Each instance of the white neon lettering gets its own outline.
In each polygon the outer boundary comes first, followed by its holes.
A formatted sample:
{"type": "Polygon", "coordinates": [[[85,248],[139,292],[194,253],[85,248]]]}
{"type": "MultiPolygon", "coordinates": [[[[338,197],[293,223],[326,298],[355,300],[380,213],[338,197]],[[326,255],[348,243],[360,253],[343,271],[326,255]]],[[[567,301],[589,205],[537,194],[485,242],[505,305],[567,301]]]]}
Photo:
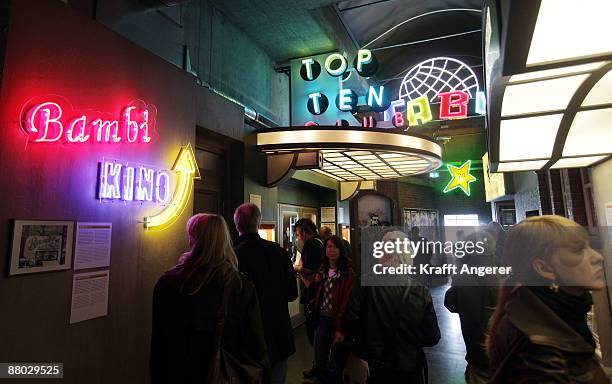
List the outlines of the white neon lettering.
{"type": "Polygon", "coordinates": [[[135,169],[132,167],[126,166],[124,169],[122,186],[123,190],[123,200],[128,201],[132,201],[134,197],[134,177],[135,169]]]}
{"type": "Polygon", "coordinates": [[[154,182],[154,170],[143,167],[138,167],[138,179],[136,189],[136,194],[135,198],[139,201],[152,201],[153,197],[154,190],[153,186],[154,182]]]}
{"type": "Polygon", "coordinates": [[[143,115],[144,116],[144,120],[141,124],[139,128],[142,132],[144,129],[144,132],[141,137],[143,142],[147,143],[151,141],[151,137],[149,135],[149,130],[148,121],[149,115],[148,110],[144,110],[143,115]]]}
{"type": "Polygon", "coordinates": [[[308,98],[312,100],[314,112],[316,114],[320,114],[321,112],[319,102],[319,98],[321,97],[321,93],[320,93],[316,92],[318,93],[313,93],[308,95],[308,98]]]}
{"type": "Polygon", "coordinates": [[[312,65],[314,62],[315,61],[311,58],[306,59],[302,60],[302,64],[305,65],[306,71],[306,76],[308,80],[313,80],[312,65]]]}
{"type": "Polygon", "coordinates": [[[170,176],[167,171],[158,171],[156,177],[155,200],[160,203],[167,203],[170,198],[170,187],[169,189],[170,181],[170,176]]]}
{"type": "Polygon", "coordinates": [[[346,70],[348,65],[345,57],[339,53],[333,53],[328,56],[325,61],[325,67],[327,72],[332,76],[336,77],[342,75],[346,70]],[[335,60],[340,60],[340,66],[336,69],[331,69],[331,65],[335,60]]]}
{"type": "Polygon", "coordinates": [[[351,97],[352,91],[349,89],[341,89],[339,93],[339,109],[343,111],[348,111],[352,109],[351,102],[352,101],[350,95],[351,97]]]}
{"type": "Polygon", "coordinates": [[[367,104],[371,107],[373,107],[373,103],[375,100],[377,105],[382,107],[383,102],[384,86],[380,86],[379,89],[378,93],[376,93],[375,88],[371,86],[370,86],[368,94],[367,104]]]}
{"type": "Polygon", "coordinates": [[[120,188],[120,177],[121,173],[122,165],[117,163],[111,162],[103,162],[101,172],[100,188],[99,197],[102,199],[117,199],[121,197],[120,188]]]}
{"type": "Polygon", "coordinates": [[[129,143],[133,143],[137,141],[139,131],[139,127],[137,122],[131,119],[131,111],[137,108],[133,106],[125,108],[122,114],[122,125],[124,132],[126,138],[129,143]]]}
{"type": "Polygon", "coordinates": [[[83,116],[76,118],[71,121],[65,134],[65,138],[67,142],[74,143],[86,142],[89,139],[90,135],[85,133],[86,127],[86,118],[83,114],[83,116]],[[75,137],[75,129],[78,132],[75,137]]]}
{"type": "Polygon", "coordinates": [[[368,64],[372,62],[372,54],[370,50],[364,49],[362,50],[358,50],[357,57],[357,62],[356,69],[360,74],[363,70],[363,65],[368,64]]]}
{"type": "Polygon", "coordinates": [[[97,142],[111,142],[111,130],[115,130],[112,134],[112,142],[118,142],[122,139],[118,135],[118,122],[115,120],[105,120],[98,118],[92,122],[93,129],[96,135],[97,142]]]}
{"type": "Polygon", "coordinates": [[[38,137],[34,142],[51,142],[59,140],[63,132],[63,125],[59,120],[62,115],[62,109],[58,104],[51,102],[46,102],[38,105],[28,111],[27,118],[27,131],[30,133],[38,133],[38,137]],[[50,133],[50,125],[54,126],[56,131],[56,137],[48,137],[50,133]],[[56,116],[53,117],[52,110],[56,112],[56,116]]]}
{"type": "Polygon", "coordinates": [[[149,122],[149,107],[141,108],[134,106],[129,106],[123,109],[118,120],[110,119],[99,115],[90,117],[84,114],[78,115],[70,119],[60,121],[63,115],[62,107],[54,102],[44,102],[25,109],[26,113],[20,117],[21,126],[29,136],[28,140],[34,142],[53,142],[61,140],[67,143],[101,142],[110,143],[118,143],[122,142],[133,143],[139,142],[148,143],[152,140],[151,134],[155,128],[155,113],[151,122],[149,122]]]}

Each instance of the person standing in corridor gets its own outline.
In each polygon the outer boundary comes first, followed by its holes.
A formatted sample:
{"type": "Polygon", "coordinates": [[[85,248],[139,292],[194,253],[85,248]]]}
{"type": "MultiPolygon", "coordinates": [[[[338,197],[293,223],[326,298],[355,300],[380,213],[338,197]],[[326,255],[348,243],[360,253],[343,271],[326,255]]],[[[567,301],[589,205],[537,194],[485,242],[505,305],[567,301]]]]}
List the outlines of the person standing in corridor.
{"type": "Polygon", "coordinates": [[[246,203],[239,206],[234,212],[234,221],[239,237],[235,244],[234,249],[238,259],[238,269],[253,280],[257,291],[263,323],[265,337],[271,364],[271,384],[284,384],[286,381],[288,357],[294,354],[295,350],[294,337],[287,303],[293,301],[298,297],[297,282],[288,253],[276,243],[262,239],[257,232],[261,221],[261,213],[258,207],[251,203],[246,203]]]}
{"type": "Polygon", "coordinates": [[[487,343],[487,350],[494,373],[489,383],[496,384],[530,383],[593,384],[606,384],[610,382],[601,367],[595,352],[596,343],[587,321],[587,313],[591,310],[593,303],[590,291],[605,289],[603,256],[590,247],[588,233],[575,222],[560,216],[547,215],[525,219],[509,231],[505,244],[504,259],[512,268],[512,276],[501,286],[497,307],[491,319],[487,343]]]}
{"type": "Polygon", "coordinates": [[[187,222],[190,250],[181,256],[177,265],[162,275],[154,288],[150,361],[151,384],[194,384],[216,382],[220,379],[218,368],[219,347],[236,358],[247,357],[253,367],[264,368],[264,380],[269,366],[269,359],[262,329],[262,322],[255,287],[249,279],[238,271],[236,256],[232,248],[228,229],[224,219],[219,215],[199,213],[187,222]]]}

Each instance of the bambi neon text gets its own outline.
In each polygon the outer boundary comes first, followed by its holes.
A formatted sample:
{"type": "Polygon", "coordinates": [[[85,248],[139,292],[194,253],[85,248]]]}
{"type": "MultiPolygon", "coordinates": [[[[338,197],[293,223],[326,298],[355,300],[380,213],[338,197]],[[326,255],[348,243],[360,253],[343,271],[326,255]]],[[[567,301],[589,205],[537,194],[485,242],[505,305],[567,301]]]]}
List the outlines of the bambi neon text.
{"type": "Polygon", "coordinates": [[[155,127],[155,111],[153,106],[138,102],[131,103],[121,109],[118,118],[109,117],[105,114],[98,113],[78,114],[68,117],[60,104],[53,101],[46,101],[24,108],[25,112],[21,119],[22,128],[28,135],[28,141],[38,143],[51,142],[82,143],[88,142],[93,143],[149,143],[155,127]]]}

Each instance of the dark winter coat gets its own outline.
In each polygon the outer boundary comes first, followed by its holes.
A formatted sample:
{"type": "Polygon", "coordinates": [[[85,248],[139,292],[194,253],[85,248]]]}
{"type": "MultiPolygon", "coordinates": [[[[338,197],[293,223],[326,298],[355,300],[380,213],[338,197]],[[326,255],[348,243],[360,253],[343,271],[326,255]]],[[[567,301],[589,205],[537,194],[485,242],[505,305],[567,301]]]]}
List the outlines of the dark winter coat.
{"type": "Polygon", "coordinates": [[[556,383],[561,384],[580,384],[584,383],[599,384],[609,383],[594,353],[594,348],[580,335],[557,315],[526,287],[519,287],[509,297],[505,307],[506,313],[499,323],[492,343],[491,362],[495,373],[491,383],[530,384],[556,383]]]}
{"type": "MultiPolygon", "coordinates": [[[[206,379],[213,349],[212,344],[217,323],[217,315],[223,294],[224,280],[220,274],[216,274],[194,295],[181,293],[181,287],[186,275],[179,265],[163,275],[156,284],[153,296],[153,322],[150,360],[151,382],[155,384],[162,383],[203,383],[206,379]]],[[[255,287],[249,279],[237,271],[231,271],[228,280],[231,293],[228,304],[228,315],[225,321],[225,329],[222,340],[222,345],[225,350],[236,356],[245,353],[261,365],[269,369],[269,362],[255,287]]]]}
{"type": "Polygon", "coordinates": [[[353,352],[376,368],[405,372],[419,372],[423,369],[424,361],[423,347],[430,347],[438,343],[440,336],[440,332],[431,296],[427,289],[412,279],[406,279],[405,286],[362,287],[354,289],[344,316],[343,326],[349,335],[357,339],[353,352]]]}
{"type": "Polygon", "coordinates": [[[276,243],[262,239],[257,233],[241,235],[235,244],[234,250],[238,258],[239,270],[251,278],[256,287],[264,329],[264,333],[270,358],[272,364],[288,357],[295,352],[294,337],[287,303],[294,301],[298,295],[296,278],[290,258],[287,252],[276,243]]]}
{"type": "MultiPolygon", "coordinates": [[[[306,241],[303,246],[301,252],[302,267],[303,267],[301,274],[306,280],[312,281],[319,269],[324,255],[323,248],[323,241],[319,238],[315,236],[306,241]]],[[[316,287],[312,284],[307,288],[302,282],[302,287],[300,299],[300,304],[307,304],[314,296],[316,287]]]]}

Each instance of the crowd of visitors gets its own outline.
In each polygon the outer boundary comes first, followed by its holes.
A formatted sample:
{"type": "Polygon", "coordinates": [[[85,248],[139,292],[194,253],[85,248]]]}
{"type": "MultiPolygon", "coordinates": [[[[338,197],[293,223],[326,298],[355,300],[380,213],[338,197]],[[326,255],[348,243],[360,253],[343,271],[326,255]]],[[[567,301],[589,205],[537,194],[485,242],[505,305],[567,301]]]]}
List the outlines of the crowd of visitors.
{"type": "MultiPolygon", "coordinates": [[[[313,365],[303,372],[304,380],[313,383],[428,383],[428,364],[423,348],[435,346],[442,337],[428,286],[432,281],[402,277],[385,286],[361,286],[354,270],[349,244],[324,226],[319,232],[312,221],[303,218],[294,224],[301,258],[295,265],[287,252],[276,243],[262,239],[258,233],[261,215],[257,205],[246,203],[236,209],[233,220],[240,237],[232,244],[227,225],[221,215],[197,214],[186,224],[190,249],[180,257],[178,263],[160,278],[154,290],[150,364],[151,383],[286,383],[288,359],[296,350],[288,304],[299,297],[305,315],[308,340],[314,347],[313,365]]],[[[506,232],[498,223],[492,223],[480,231],[467,235],[464,240],[485,243],[484,252],[469,252],[458,261],[466,265],[504,265],[512,267],[512,275],[502,282],[497,276],[456,276],[446,294],[444,304],[449,311],[459,314],[467,361],[466,383],[608,383],[595,355],[595,341],[586,320],[592,301],[590,292],[604,287],[601,255],[590,247],[587,233],[573,221],[559,216],[529,217],[506,232]]],[[[420,254],[413,258],[391,251],[379,259],[387,267],[431,262],[431,254],[420,254]]],[[[408,236],[401,232],[387,232],[382,239],[423,239],[415,228],[408,236]]]]}

